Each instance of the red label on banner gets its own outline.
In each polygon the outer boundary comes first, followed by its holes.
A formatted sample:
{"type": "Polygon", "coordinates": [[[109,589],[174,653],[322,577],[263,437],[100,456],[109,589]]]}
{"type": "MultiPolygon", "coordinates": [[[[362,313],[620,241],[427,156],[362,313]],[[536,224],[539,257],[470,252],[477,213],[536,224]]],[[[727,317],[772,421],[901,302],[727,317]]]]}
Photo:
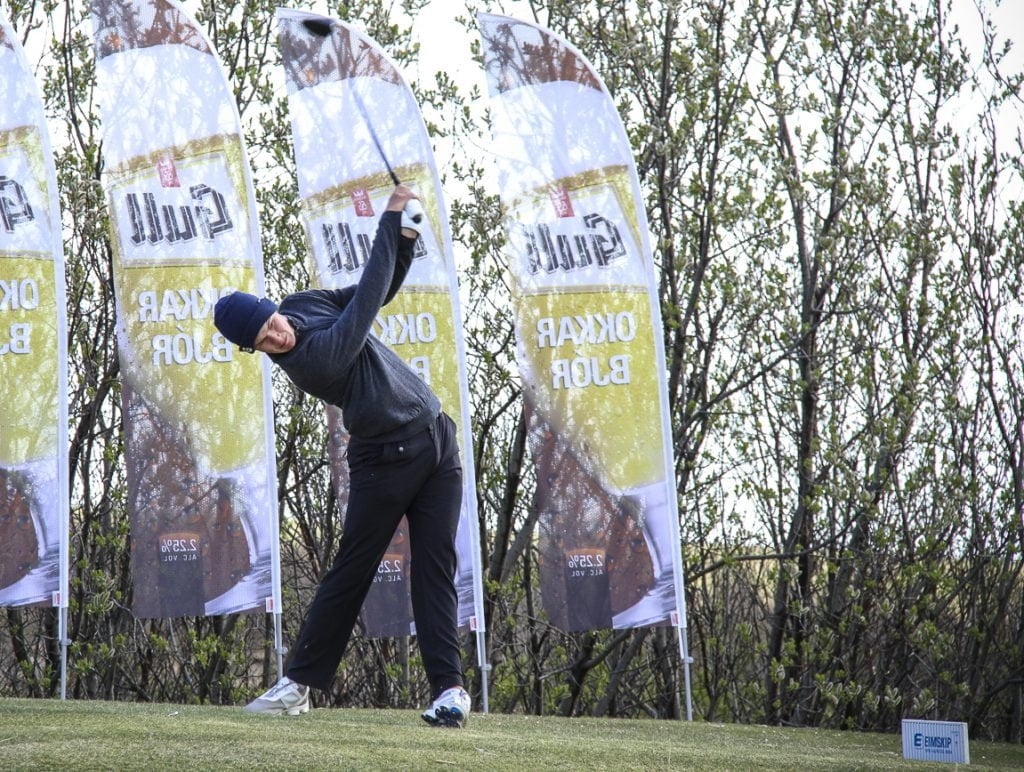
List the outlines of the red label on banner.
{"type": "Polygon", "coordinates": [[[351,193],[356,215],[362,217],[372,217],[374,214],[368,191],[364,188],[357,188],[351,193]]]}
{"type": "Polygon", "coordinates": [[[157,170],[161,186],[179,188],[180,184],[173,159],[169,156],[165,156],[157,162],[157,170]]]}
{"type": "Polygon", "coordinates": [[[553,188],[549,191],[552,203],[555,209],[557,216],[562,218],[573,217],[574,215],[572,204],[569,194],[566,188],[559,186],[553,188]]]}

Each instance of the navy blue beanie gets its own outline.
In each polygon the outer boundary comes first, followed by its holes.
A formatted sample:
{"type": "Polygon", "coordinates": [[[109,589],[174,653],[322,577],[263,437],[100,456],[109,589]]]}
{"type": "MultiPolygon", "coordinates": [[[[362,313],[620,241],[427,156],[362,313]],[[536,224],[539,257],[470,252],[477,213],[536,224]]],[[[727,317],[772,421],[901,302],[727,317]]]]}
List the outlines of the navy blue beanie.
{"type": "Polygon", "coordinates": [[[257,335],[267,320],[278,309],[274,302],[265,298],[261,299],[243,291],[236,291],[219,299],[215,306],[214,324],[224,337],[244,350],[252,350],[257,335]]]}

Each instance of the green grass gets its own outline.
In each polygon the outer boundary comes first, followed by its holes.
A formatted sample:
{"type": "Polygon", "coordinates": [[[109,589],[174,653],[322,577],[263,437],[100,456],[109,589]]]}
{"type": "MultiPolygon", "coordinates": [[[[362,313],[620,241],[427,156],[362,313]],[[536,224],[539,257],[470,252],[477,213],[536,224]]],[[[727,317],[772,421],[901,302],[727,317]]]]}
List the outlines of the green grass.
{"type": "MultiPolygon", "coordinates": [[[[889,735],[647,720],[584,719],[474,714],[465,730],[437,729],[425,725],[414,711],[321,709],[300,717],[268,717],[245,714],[239,708],[103,702],[9,699],[0,701],[0,770],[39,769],[184,770],[221,769],[546,769],[707,769],[835,770],[850,769],[952,769],[952,765],[903,761],[898,736],[889,735]]],[[[1024,769],[1024,746],[971,741],[972,769],[1024,769]]]]}

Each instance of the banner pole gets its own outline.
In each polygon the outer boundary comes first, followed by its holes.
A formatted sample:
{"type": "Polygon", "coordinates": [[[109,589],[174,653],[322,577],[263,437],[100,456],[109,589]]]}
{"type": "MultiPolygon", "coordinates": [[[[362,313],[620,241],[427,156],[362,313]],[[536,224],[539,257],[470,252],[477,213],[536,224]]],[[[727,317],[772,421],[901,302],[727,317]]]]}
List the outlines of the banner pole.
{"type": "Polygon", "coordinates": [[[273,612],[274,630],[274,649],[276,656],[277,672],[278,680],[284,676],[283,659],[287,650],[282,644],[282,616],[281,612],[273,612]]]}
{"type": "MultiPolygon", "coordinates": [[[[684,585],[682,555],[681,549],[675,549],[673,555],[673,559],[675,574],[675,586],[677,606],[679,617],[677,625],[680,655],[684,673],[685,704],[686,720],[692,722],[691,671],[691,665],[694,659],[689,655],[688,644],[688,612],[684,585]]],[[[674,534],[678,544],[679,534],[678,516],[674,520],[674,534]]],[[[674,489],[671,495],[675,495],[674,489]]]]}
{"type": "Polygon", "coordinates": [[[482,691],[482,705],[483,713],[489,713],[489,673],[491,669],[491,665],[487,663],[486,650],[486,640],[485,631],[479,630],[476,633],[476,642],[478,666],[481,673],[482,691]]]}
{"type": "Polygon", "coordinates": [[[691,673],[690,666],[693,660],[688,654],[687,633],[687,629],[685,622],[677,628],[681,659],[684,671],[685,711],[687,721],[692,721],[691,682],[691,673]]]}
{"type": "Polygon", "coordinates": [[[67,605],[58,606],[58,633],[60,645],[60,698],[62,701],[66,700],[67,676],[67,658],[68,648],[70,641],[67,637],[67,605]]]}

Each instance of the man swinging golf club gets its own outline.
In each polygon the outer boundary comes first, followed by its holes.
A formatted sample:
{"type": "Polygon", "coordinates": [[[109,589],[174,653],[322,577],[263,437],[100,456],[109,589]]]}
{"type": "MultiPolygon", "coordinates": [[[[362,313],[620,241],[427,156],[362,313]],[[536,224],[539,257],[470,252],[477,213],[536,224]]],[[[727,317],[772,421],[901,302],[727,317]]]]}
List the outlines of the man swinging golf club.
{"type": "Polygon", "coordinates": [[[462,473],[454,422],[442,411],[438,398],[420,377],[370,332],[378,311],[396,295],[409,269],[420,226],[414,215],[423,211],[413,191],[399,183],[389,198],[358,285],[335,290],[309,290],[289,295],[279,304],[238,291],[219,299],[215,309],[215,325],[222,334],[245,351],[264,351],[300,389],[341,409],[349,437],[350,492],[339,554],[319,585],[300,632],[285,677],[244,709],[253,713],[299,715],[309,710],[309,687],[328,689],[348,642],[358,614],[386,548],[402,516],[407,516],[413,565],[411,594],[418,641],[434,700],[421,716],[431,725],[462,727],[472,705],[464,686],[457,623],[457,597],[454,583],[456,534],[462,495],[462,473]]]}

